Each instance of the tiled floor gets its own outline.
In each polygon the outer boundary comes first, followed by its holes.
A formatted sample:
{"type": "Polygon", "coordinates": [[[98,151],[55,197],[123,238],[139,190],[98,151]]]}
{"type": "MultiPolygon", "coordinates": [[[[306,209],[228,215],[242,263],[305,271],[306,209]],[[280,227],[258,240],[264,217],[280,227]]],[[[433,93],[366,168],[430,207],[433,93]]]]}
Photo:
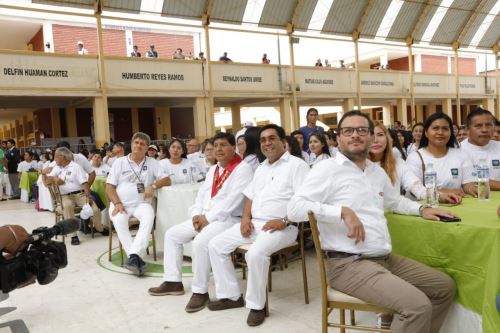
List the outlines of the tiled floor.
{"type": "MultiPolygon", "coordinates": [[[[292,264],[289,269],[273,273],[273,290],[270,294],[270,315],[260,327],[251,328],[246,325],[247,309],[243,308],[211,313],[208,309],[192,314],[185,313],[184,308],[189,299],[191,278],[184,278],[186,294],[182,296],[151,297],[147,292],[147,288],[161,284],[161,277],[153,277],[149,276],[141,278],[107,269],[98,264],[98,259],[107,249],[107,238],[99,235],[92,240],[89,235],[80,235],[81,245],[72,247],[66,239],[69,266],[59,271],[59,275],[53,283],[44,286],[33,285],[10,292],[10,298],[0,303],[0,316],[2,307],[17,307],[16,310],[0,317],[0,333],[12,332],[9,328],[1,327],[7,322],[20,319],[25,323],[30,332],[164,332],[262,332],[285,333],[320,332],[321,306],[318,269],[313,253],[309,252],[307,269],[309,282],[310,305],[304,305],[301,270],[299,261],[292,264]]],[[[32,204],[25,204],[17,201],[0,202],[1,224],[20,224],[30,231],[39,226],[51,226],[54,222],[53,214],[48,212],[36,212],[32,204]]],[[[367,325],[374,325],[375,315],[356,312],[358,322],[367,325]]],[[[214,295],[212,280],[210,294],[214,295]]],[[[245,289],[245,281],[242,281],[242,289],[245,289]]],[[[330,332],[337,332],[331,328],[330,332]]]]}

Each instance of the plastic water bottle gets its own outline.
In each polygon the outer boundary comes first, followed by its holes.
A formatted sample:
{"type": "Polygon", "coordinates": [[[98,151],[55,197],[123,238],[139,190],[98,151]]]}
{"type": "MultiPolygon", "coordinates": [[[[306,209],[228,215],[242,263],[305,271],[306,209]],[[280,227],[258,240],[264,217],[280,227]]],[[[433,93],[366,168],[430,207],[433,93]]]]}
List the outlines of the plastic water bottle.
{"type": "Polygon", "coordinates": [[[489,200],[490,196],[489,175],[489,167],[486,159],[481,158],[479,162],[477,169],[478,189],[478,200],[489,200]]]}
{"type": "Polygon", "coordinates": [[[190,184],[196,184],[196,168],[192,166],[191,165],[189,172],[189,176],[190,184]]]}
{"type": "Polygon", "coordinates": [[[435,208],[439,206],[439,201],[437,187],[437,175],[432,163],[427,163],[424,175],[425,177],[426,197],[426,201],[428,206],[435,208]]]}

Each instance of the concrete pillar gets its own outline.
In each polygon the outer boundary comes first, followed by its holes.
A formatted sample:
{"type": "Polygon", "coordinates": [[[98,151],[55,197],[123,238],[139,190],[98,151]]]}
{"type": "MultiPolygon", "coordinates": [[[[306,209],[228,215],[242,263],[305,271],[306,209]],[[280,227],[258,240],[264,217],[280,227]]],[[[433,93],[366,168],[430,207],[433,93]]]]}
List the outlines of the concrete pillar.
{"type": "Polygon", "coordinates": [[[104,98],[100,97],[95,97],[93,103],[93,119],[94,133],[95,137],[94,139],[96,147],[100,148],[105,142],[109,143],[110,141],[109,116],[106,102],[104,98]]]}
{"type": "Polygon", "coordinates": [[[486,98],[482,100],[482,105],[483,109],[485,109],[493,113],[494,113],[495,109],[495,103],[494,98],[486,98]]]}
{"type": "Polygon", "coordinates": [[[235,135],[240,128],[241,130],[241,116],[240,109],[241,109],[240,105],[234,104],[232,105],[231,106],[232,128],[233,135],[234,133],[235,135]]]}
{"type": "Polygon", "coordinates": [[[50,135],[54,138],[61,137],[60,117],[59,110],[58,108],[51,108],[50,112],[51,116],[51,121],[52,135],[50,135]]]}
{"type": "Polygon", "coordinates": [[[211,104],[209,98],[200,97],[195,99],[193,106],[194,125],[195,131],[195,137],[199,140],[203,140],[214,135],[215,131],[214,124],[214,113],[210,106],[211,104]]]}
{"type": "Polygon", "coordinates": [[[154,111],[155,123],[155,129],[156,139],[161,140],[165,134],[168,138],[172,138],[171,120],[170,113],[170,107],[156,107],[154,111]]]}
{"type": "Polygon", "coordinates": [[[77,137],[76,118],[76,109],[74,108],[66,108],[65,113],[66,111],[66,124],[67,136],[70,137],[77,137]]]}
{"type": "Polygon", "coordinates": [[[444,98],[446,99],[442,99],[442,112],[446,114],[451,118],[453,118],[452,109],[452,102],[451,98],[444,98]]]}
{"type": "Polygon", "coordinates": [[[415,105],[416,118],[417,122],[424,122],[424,110],[422,105],[415,105]]]}
{"type": "Polygon", "coordinates": [[[430,104],[426,105],[427,112],[427,116],[429,116],[435,113],[436,113],[436,104],[430,104]]]}
{"type": "Polygon", "coordinates": [[[382,106],[383,108],[383,124],[387,127],[391,127],[393,123],[392,114],[392,106],[391,104],[387,104],[382,106]]]}
{"type": "Polygon", "coordinates": [[[397,100],[397,113],[398,119],[402,124],[406,126],[408,125],[407,108],[407,100],[404,98],[402,98],[397,100]]]}
{"type": "Polygon", "coordinates": [[[139,123],[139,117],[138,108],[131,108],[131,116],[132,128],[132,132],[135,133],[139,131],[140,130],[139,123]]]}
{"type": "Polygon", "coordinates": [[[339,121],[343,114],[354,109],[354,105],[355,101],[353,98],[345,98],[342,105],[342,112],[341,112],[337,114],[337,118],[339,121]]]}
{"type": "Polygon", "coordinates": [[[287,134],[291,133],[295,128],[293,122],[293,110],[291,106],[291,99],[289,98],[280,98],[279,100],[280,118],[281,125],[285,130],[287,134]]]}

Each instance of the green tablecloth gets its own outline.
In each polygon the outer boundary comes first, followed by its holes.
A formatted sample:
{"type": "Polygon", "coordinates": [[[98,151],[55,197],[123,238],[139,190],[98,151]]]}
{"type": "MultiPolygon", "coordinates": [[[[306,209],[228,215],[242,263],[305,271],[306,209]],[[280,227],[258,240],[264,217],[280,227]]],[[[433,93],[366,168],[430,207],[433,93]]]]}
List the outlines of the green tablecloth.
{"type": "Polygon", "coordinates": [[[105,191],[106,183],[106,177],[96,177],[91,187],[91,190],[97,193],[102,201],[106,206],[107,207],[109,207],[109,202],[105,191]]]}
{"type": "Polygon", "coordinates": [[[454,279],[457,285],[457,301],[472,311],[482,314],[483,328],[484,333],[500,333],[500,314],[496,311],[495,298],[500,292],[500,219],[497,215],[497,208],[500,203],[500,192],[493,192],[490,201],[479,201],[473,198],[465,198],[462,204],[455,207],[440,207],[452,211],[463,219],[460,223],[448,223],[428,221],[417,217],[392,214],[386,214],[393,245],[393,252],[413,259],[446,272],[454,279]]]}
{"type": "Polygon", "coordinates": [[[37,181],[38,177],[38,173],[36,172],[22,172],[19,184],[19,188],[24,190],[29,194],[27,195],[31,195],[31,186],[37,181]]]}

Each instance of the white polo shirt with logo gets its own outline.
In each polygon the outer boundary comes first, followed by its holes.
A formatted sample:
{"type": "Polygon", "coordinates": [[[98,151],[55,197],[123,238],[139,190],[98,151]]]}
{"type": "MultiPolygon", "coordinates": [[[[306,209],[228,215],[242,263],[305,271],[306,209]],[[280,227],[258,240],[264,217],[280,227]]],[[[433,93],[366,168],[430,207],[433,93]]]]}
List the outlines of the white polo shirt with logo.
{"type": "Polygon", "coordinates": [[[88,175],[78,164],[72,161],[64,167],[56,166],[52,170],[47,176],[53,177],[57,177],[64,181],[64,184],[59,186],[61,194],[66,194],[74,192],[83,190],[82,184],[88,182],[88,175]]]}
{"type": "Polygon", "coordinates": [[[461,149],[469,153],[473,161],[473,164],[476,169],[479,164],[479,160],[483,158],[487,160],[489,167],[489,175],[492,180],[500,181],[500,141],[489,140],[491,141],[484,146],[478,146],[473,144],[469,142],[468,138],[461,143],[461,149]]]}

